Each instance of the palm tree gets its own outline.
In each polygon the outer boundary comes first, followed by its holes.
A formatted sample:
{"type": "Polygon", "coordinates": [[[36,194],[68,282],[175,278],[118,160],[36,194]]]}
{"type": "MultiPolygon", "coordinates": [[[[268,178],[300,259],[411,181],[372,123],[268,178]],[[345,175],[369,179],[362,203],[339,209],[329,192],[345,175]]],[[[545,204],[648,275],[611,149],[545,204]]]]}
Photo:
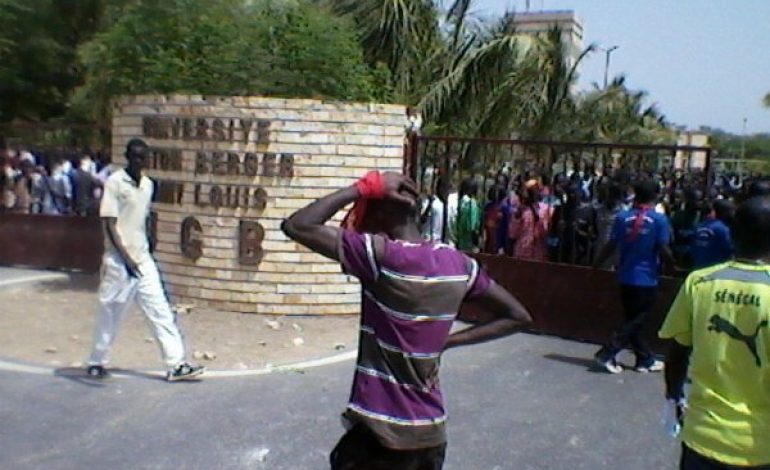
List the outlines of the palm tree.
{"type": "Polygon", "coordinates": [[[484,136],[508,137],[513,133],[523,136],[540,138],[551,137],[553,128],[560,121],[559,117],[573,105],[571,92],[577,76],[577,68],[584,57],[594,50],[593,46],[586,49],[574,64],[568,65],[567,55],[558,28],[539,38],[516,33],[513,13],[507,13],[496,22],[480,22],[471,13],[473,0],[455,0],[442,9],[445,2],[426,0],[328,0],[336,13],[351,17],[360,29],[362,46],[370,64],[385,63],[390,71],[399,100],[418,105],[434,129],[454,134],[484,136]]]}
{"type": "Polygon", "coordinates": [[[647,93],[643,91],[632,91],[627,88],[625,82],[625,77],[621,76],[614,79],[606,89],[601,89],[595,85],[594,90],[581,97],[580,111],[583,116],[583,123],[588,126],[584,131],[590,139],[601,142],[648,143],[670,143],[672,136],[668,131],[668,126],[663,115],[659,111],[655,105],[645,106],[644,102],[647,97],[647,93]]]}
{"type": "MultiPolygon", "coordinates": [[[[582,51],[572,64],[558,28],[538,37],[516,33],[514,13],[509,12],[495,21],[481,21],[471,15],[473,0],[455,0],[451,2],[424,0],[326,0],[335,12],[351,17],[360,30],[361,43],[370,65],[387,64],[398,101],[417,105],[428,124],[427,131],[446,135],[507,138],[516,137],[542,140],[617,141],[647,142],[665,139],[666,123],[655,107],[643,107],[644,93],[628,91],[622,76],[605,90],[596,90],[581,97],[574,91],[580,63],[597,48],[592,45],[582,51]]],[[[446,149],[445,153],[459,152],[458,158],[470,165],[479,165],[482,148],[466,144],[461,150],[446,149]]],[[[550,155],[541,155],[544,164],[552,163],[550,155]]]]}
{"type": "Polygon", "coordinates": [[[390,71],[398,100],[409,103],[416,102],[428,78],[429,61],[442,43],[437,4],[430,0],[328,0],[330,7],[337,14],[351,18],[358,27],[366,60],[372,65],[385,64],[390,71]]]}
{"type": "Polygon", "coordinates": [[[498,24],[469,27],[465,24],[455,23],[452,43],[448,44],[434,63],[434,76],[440,77],[431,83],[419,102],[420,108],[437,128],[457,134],[488,137],[508,134],[520,124],[521,113],[514,111],[521,107],[524,96],[519,92],[533,75],[533,65],[526,63],[527,54],[533,43],[532,38],[515,34],[512,19],[503,19],[498,24]]]}

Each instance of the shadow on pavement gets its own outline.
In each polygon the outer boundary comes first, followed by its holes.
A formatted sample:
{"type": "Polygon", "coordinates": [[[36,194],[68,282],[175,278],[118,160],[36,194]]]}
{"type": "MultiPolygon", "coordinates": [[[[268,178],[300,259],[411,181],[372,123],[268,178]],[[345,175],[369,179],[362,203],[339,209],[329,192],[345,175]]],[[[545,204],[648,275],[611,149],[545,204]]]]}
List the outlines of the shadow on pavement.
{"type": "Polygon", "coordinates": [[[588,371],[594,373],[606,373],[602,369],[598,367],[594,360],[583,357],[577,357],[554,353],[544,354],[544,358],[571,365],[583,367],[588,371]]]}
{"type": "MultiPolygon", "coordinates": [[[[126,376],[151,380],[166,382],[165,377],[156,373],[149,373],[125,369],[109,369],[110,377],[100,379],[89,376],[84,368],[64,367],[66,368],[59,368],[54,371],[55,376],[64,378],[79,384],[92,387],[102,387],[115,380],[116,376],[126,376]]],[[[186,382],[194,382],[192,379],[186,382]]]]}
{"type": "Polygon", "coordinates": [[[69,279],[46,281],[40,282],[40,286],[45,290],[53,293],[65,291],[88,292],[95,292],[98,290],[99,280],[99,274],[70,273],[69,279]]]}
{"type": "Polygon", "coordinates": [[[88,376],[85,369],[81,368],[65,367],[67,368],[59,368],[54,370],[54,376],[67,379],[79,384],[91,387],[104,387],[112,379],[96,379],[88,376]]]}

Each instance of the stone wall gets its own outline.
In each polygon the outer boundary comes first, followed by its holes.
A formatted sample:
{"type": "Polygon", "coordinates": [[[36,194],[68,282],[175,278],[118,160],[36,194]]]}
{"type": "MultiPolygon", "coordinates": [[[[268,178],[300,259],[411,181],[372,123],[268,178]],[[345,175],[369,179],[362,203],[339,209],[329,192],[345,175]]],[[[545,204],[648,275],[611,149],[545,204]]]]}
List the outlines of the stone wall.
{"type": "Polygon", "coordinates": [[[159,200],[153,207],[158,242],[155,253],[169,294],[176,301],[227,311],[269,314],[350,314],[358,312],[360,287],[353,279],[342,274],[337,264],[291,242],[278,230],[281,220],[298,208],[333,190],[348,185],[370,169],[402,170],[404,107],[394,105],[331,103],[314,100],[292,100],[250,97],[136,96],[117,101],[113,121],[113,155],[119,164],[128,139],[141,136],[151,148],[149,175],[156,181],[159,200]]]}

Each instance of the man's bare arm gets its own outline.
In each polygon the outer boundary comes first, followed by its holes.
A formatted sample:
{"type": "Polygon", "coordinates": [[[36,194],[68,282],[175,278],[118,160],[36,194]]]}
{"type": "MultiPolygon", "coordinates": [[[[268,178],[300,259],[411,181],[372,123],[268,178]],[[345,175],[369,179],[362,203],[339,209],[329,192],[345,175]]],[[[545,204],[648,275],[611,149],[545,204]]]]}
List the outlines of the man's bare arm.
{"type": "MultiPolygon", "coordinates": [[[[359,190],[355,185],[337,191],[322,198],[299,210],[283,221],[281,229],[291,239],[330,259],[338,260],[337,245],[341,228],[325,225],[337,212],[358,199],[361,195],[359,190]]],[[[417,192],[413,183],[403,175],[391,172],[381,174],[384,198],[411,205],[415,203],[417,192]],[[415,197],[400,193],[403,190],[415,197]]]]}
{"type": "Polygon", "coordinates": [[[598,268],[603,265],[606,260],[610,258],[615,251],[617,247],[616,242],[610,240],[602,247],[593,264],[593,268],[598,268]]]}
{"type": "Polygon", "coordinates": [[[516,333],[531,323],[532,319],[523,305],[506,290],[496,283],[492,283],[489,288],[482,296],[475,300],[485,310],[494,314],[495,318],[491,320],[454,333],[449,336],[445,349],[484,342],[516,333]]]}
{"type": "Polygon", "coordinates": [[[322,198],[299,210],[283,221],[281,228],[286,235],[293,240],[322,255],[334,260],[338,260],[337,245],[341,228],[325,225],[338,211],[358,199],[359,193],[354,185],[335,192],[322,198]]]}
{"type": "Polygon", "coordinates": [[[141,276],[136,260],[133,260],[128,253],[118,232],[116,227],[117,221],[117,217],[102,217],[102,218],[106,232],[112,244],[115,248],[125,264],[130,276],[135,277],[141,276]]]}
{"type": "Polygon", "coordinates": [[[665,265],[669,267],[670,269],[674,269],[676,265],[676,261],[670,246],[666,245],[662,245],[660,248],[660,254],[663,261],[665,265]]]}
{"type": "Polygon", "coordinates": [[[665,368],[666,398],[676,400],[683,398],[684,385],[686,378],[691,348],[682,345],[672,339],[666,361],[665,368]]]}

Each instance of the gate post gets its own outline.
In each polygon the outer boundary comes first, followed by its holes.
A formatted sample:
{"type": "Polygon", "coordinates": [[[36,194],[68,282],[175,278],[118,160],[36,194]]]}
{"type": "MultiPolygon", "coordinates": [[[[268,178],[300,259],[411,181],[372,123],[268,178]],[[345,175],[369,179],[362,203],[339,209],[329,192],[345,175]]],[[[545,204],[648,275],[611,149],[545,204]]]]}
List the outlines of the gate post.
{"type": "Polygon", "coordinates": [[[421,183],[418,178],[419,172],[419,157],[418,153],[419,145],[419,134],[414,132],[409,132],[405,140],[402,173],[410,178],[418,184],[418,190],[421,183]]]}
{"type": "Polygon", "coordinates": [[[712,148],[708,147],[706,150],[706,159],[705,163],[704,170],[706,174],[706,187],[705,189],[707,195],[712,186],[713,182],[713,178],[712,155],[712,148]]]}

